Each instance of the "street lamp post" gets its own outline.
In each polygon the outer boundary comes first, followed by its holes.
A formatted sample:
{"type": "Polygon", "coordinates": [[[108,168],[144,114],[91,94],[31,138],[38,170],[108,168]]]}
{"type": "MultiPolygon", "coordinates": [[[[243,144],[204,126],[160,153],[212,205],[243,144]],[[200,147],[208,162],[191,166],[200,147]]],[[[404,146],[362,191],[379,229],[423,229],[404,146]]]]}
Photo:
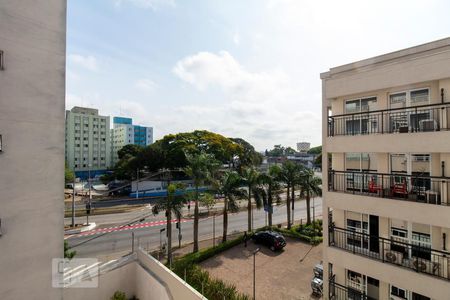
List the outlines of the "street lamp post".
{"type": "Polygon", "coordinates": [[[71,207],[72,209],[71,222],[72,223],[71,226],[74,227],[75,227],[75,176],[74,174],[73,187],[72,203],[71,207]]]}
{"type": "Polygon", "coordinates": [[[137,169],[136,176],[137,180],[136,181],[136,199],[138,199],[139,195],[139,169],[137,169]]]}
{"type": "Polygon", "coordinates": [[[161,261],[162,247],[162,231],[163,233],[166,229],[165,228],[161,228],[160,231],[160,259],[161,261]]]}
{"type": "Polygon", "coordinates": [[[92,166],[89,162],[88,167],[88,177],[89,193],[89,197],[86,211],[87,225],[89,225],[89,216],[91,208],[91,202],[92,198],[91,189],[91,175],[90,170],[91,172],[91,166],[92,166]]]}
{"type": "Polygon", "coordinates": [[[216,214],[214,211],[213,218],[213,247],[215,247],[215,218],[216,214]]]}
{"type": "Polygon", "coordinates": [[[260,248],[257,248],[257,249],[253,251],[253,300],[257,299],[256,298],[256,255],[260,250],[260,248]]]}

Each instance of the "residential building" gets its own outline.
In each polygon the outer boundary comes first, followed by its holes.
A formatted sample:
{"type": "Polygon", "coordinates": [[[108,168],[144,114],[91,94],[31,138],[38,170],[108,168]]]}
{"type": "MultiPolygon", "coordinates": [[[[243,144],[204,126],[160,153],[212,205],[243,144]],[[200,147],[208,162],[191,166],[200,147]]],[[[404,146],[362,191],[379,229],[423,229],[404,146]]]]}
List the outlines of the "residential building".
{"type": "Polygon", "coordinates": [[[125,145],[132,144],[143,146],[149,145],[153,143],[153,127],[146,127],[137,125],[133,125],[131,118],[119,117],[113,117],[113,129],[111,129],[111,160],[113,166],[118,160],[118,151],[124,147],[125,145]]]}
{"type": "Polygon", "coordinates": [[[310,149],[310,145],[312,145],[308,142],[298,142],[296,146],[297,146],[297,151],[300,152],[307,153],[310,149]]]}
{"type": "Polygon", "coordinates": [[[97,109],[80,107],[74,107],[70,110],[66,111],[66,141],[65,156],[68,167],[74,170],[76,176],[85,179],[90,175],[92,177],[102,174],[110,167],[111,154],[110,129],[110,116],[100,116],[97,109]]]}
{"type": "Polygon", "coordinates": [[[450,291],[450,125],[450,37],[425,44],[333,68],[321,74],[323,95],[323,170],[329,174],[323,176],[324,249],[323,253],[324,275],[324,299],[449,299],[450,291]]]}
{"type": "Polygon", "coordinates": [[[63,226],[64,144],[65,59],[66,55],[66,2],[58,0],[37,0],[27,3],[23,1],[0,1],[0,138],[1,142],[0,165],[0,299],[62,299],[62,289],[52,288],[52,258],[63,257],[63,226]]]}

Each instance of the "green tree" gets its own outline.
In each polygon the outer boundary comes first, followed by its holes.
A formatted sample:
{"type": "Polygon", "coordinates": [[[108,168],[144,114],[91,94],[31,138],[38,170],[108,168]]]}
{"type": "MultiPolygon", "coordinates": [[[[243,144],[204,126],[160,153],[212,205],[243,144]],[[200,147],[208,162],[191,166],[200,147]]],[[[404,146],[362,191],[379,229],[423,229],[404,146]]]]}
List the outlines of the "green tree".
{"type": "Polygon", "coordinates": [[[256,197],[261,198],[268,211],[268,225],[272,227],[273,204],[275,200],[278,204],[281,200],[280,196],[281,190],[281,186],[279,180],[281,169],[278,165],[272,165],[267,172],[260,174],[260,188],[258,188],[256,193],[256,197]]]}
{"type": "Polygon", "coordinates": [[[261,206],[261,197],[259,197],[260,193],[259,189],[258,189],[260,181],[260,174],[254,167],[250,167],[243,170],[242,175],[242,183],[246,186],[247,190],[247,195],[248,204],[247,202],[248,218],[248,232],[252,231],[252,197],[253,197],[258,208],[262,207],[261,206]]]}
{"type": "Polygon", "coordinates": [[[313,171],[308,169],[304,169],[300,177],[300,191],[301,197],[306,197],[307,219],[307,224],[311,224],[311,211],[310,202],[311,196],[322,196],[322,188],[321,186],[322,182],[321,178],[315,176],[313,171]]]}
{"type": "MultiPolygon", "coordinates": [[[[166,228],[167,232],[168,240],[168,260],[170,264],[172,260],[172,212],[176,215],[180,215],[183,207],[186,201],[179,191],[183,189],[183,186],[178,184],[169,183],[167,187],[167,193],[166,197],[160,199],[152,208],[152,212],[156,215],[161,211],[165,211],[167,222],[166,228]]],[[[165,175],[170,176],[170,173],[165,175]]]]}
{"type": "Polygon", "coordinates": [[[72,259],[76,254],[76,251],[70,251],[70,249],[67,241],[65,239],[64,242],[64,258],[72,259]]]}
{"type": "Polygon", "coordinates": [[[309,148],[311,149],[307,152],[310,154],[315,154],[317,155],[322,153],[322,146],[316,146],[318,147],[309,148]]]}
{"type": "Polygon", "coordinates": [[[195,205],[194,208],[194,224],[193,229],[194,241],[193,252],[198,252],[198,237],[199,215],[199,188],[204,185],[211,182],[213,178],[215,172],[218,168],[219,164],[212,155],[204,153],[199,153],[201,154],[189,155],[187,157],[188,165],[184,168],[184,172],[193,180],[195,189],[194,198],[195,205]]]}
{"type": "Polygon", "coordinates": [[[241,186],[242,180],[239,174],[235,171],[225,171],[225,172],[220,180],[218,187],[218,192],[224,196],[223,221],[223,234],[222,241],[225,242],[227,238],[228,220],[228,213],[229,211],[233,212],[238,210],[237,200],[245,197],[245,192],[240,188],[241,186]]]}
{"type": "Polygon", "coordinates": [[[282,169],[280,173],[280,178],[286,185],[286,196],[287,218],[287,228],[290,229],[291,227],[291,201],[295,201],[295,186],[298,181],[299,169],[298,165],[290,161],[285,161],[282,166],[282,169]]]}
{"type": "Polygon", "coordinates": [[[129,157],[135,157],[140,153],[143,151],[144,147],[139,145],[133,144],[128,144],[121,148],[118,152],[118,158],[121,159],[128,156],[129,157]]]}
{"type": "Polygon", "coordinates": [[[66,162],[65,167],[65,183],[71,183],[73,182],[75,178],[75,174],[74,174],[73,170],[71,170],[68,166],[66,162]]]}

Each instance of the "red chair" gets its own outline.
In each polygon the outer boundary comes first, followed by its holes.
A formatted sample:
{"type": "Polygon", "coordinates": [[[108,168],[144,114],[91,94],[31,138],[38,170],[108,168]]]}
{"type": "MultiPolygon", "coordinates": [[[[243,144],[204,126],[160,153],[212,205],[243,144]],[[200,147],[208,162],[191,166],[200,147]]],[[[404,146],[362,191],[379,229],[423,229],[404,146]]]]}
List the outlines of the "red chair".
{"type": "Polygon", "coordinates": [[[382,191],[382,187],[381,186],[376,184],[373,177],[372,176],[369,182],[368,189],[369,187],[369,192],[372,193],[379,193],[377,192],[382,191]]]}
{"type": "Polygon", "coordinates": [[[403,179],[402,183],[394,183],[394,184],[391,188],[391,196],[395,196],[397,194],[406,197],[408,196],[408,193],[406,181],[407,180],[403,179]]]}

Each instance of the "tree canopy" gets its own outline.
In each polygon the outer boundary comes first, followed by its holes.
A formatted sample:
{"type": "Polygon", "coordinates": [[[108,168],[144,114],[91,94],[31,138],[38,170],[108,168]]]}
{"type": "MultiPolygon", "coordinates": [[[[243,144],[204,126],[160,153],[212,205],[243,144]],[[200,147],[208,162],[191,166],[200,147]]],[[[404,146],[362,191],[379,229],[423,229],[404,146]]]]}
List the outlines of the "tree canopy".
{"type": "Polygon", "coordinates": [[[322,152],[322,145],[319,146],[311,148],[310,149],[308,152],[310,154],[321,154],[322,152]]]}
{"type": "Polygon", "coordinates": [[[294,149],[288,146],[289,147],[285,147],[281,145],[274,145],[274,148],[271,150],[266,150],[265,152],[266,156],[275,157],[280,157],[289,155],[293,155],[298,152],[294,149]]]}
{"type": "Polygon", "coordinates": [[[145,169],[149,171],[155,171],[163,168],[174,169],[185,168],[188,164],[188,156],[203,153],[211,155],[218,161],[223,164],[231,164],[237,167],[260,164],[262,160],[261,154],[257,153],[252,145],[240,138],[228,138],[216,133],[203,130],[195,130],[197,131],[165,135],[165,137],[146,147],[142,147],[133,145],[127,145],[120,151],[119,160],[114,168],[114,177],[118,179],[131,179],[138,169],[145,169]]]}

